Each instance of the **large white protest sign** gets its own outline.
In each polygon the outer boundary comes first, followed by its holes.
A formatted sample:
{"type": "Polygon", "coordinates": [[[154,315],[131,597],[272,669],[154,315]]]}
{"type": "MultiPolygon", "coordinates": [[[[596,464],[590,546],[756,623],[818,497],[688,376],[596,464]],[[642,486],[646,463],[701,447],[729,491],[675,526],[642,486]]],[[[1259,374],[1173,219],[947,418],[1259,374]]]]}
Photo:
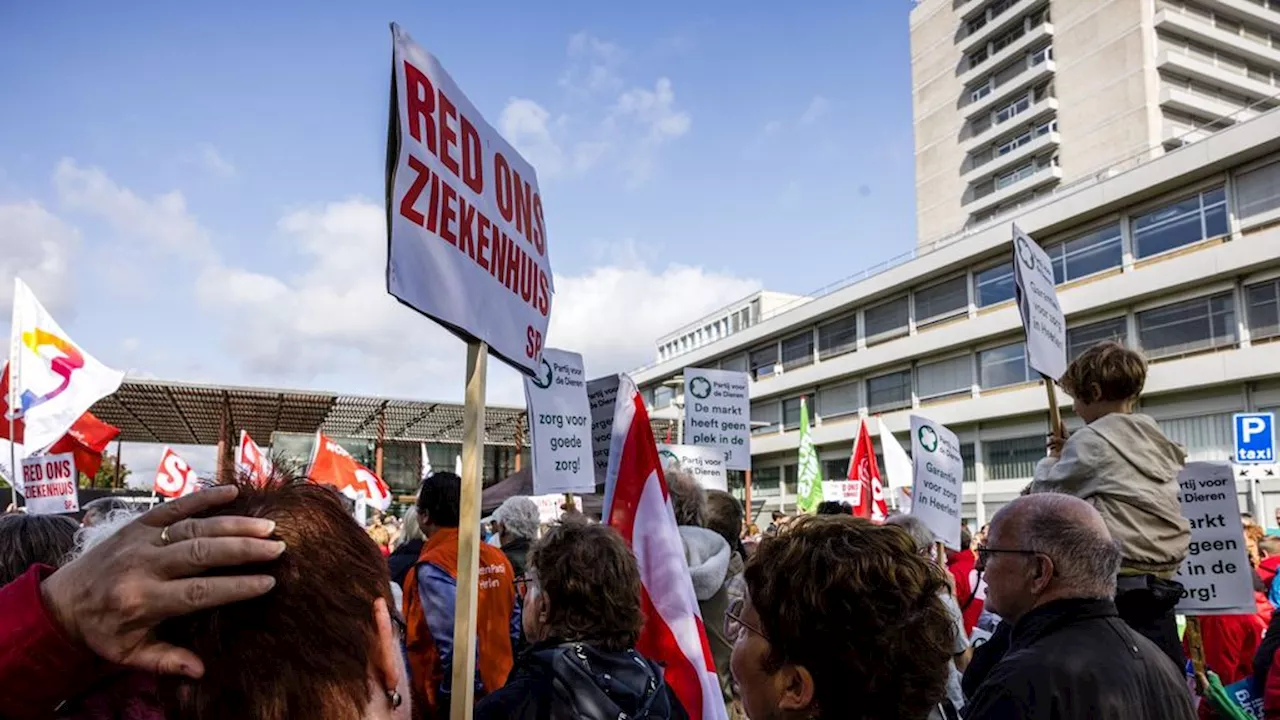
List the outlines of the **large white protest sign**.
{"type": "Polygon", "coordinates": [[[1042,247],[1014,225],[1013,230],[1015,295],[1025,331],[1028,362],[1031,368],[1055,381],[1061,378],[1066,368],[1066,322],[1056,295],[1056,287],[1051,260],[1042,247]]]}
{"type": "Polygon", "coordinates": [[[399,25],[393,25],[393,116],[389,132],[387,197],[389,216],[388,292],[403,302],[443,324],[467,340],[477,339],[488,343],[495,354],[529,374],[536,372],[551,311],[553,287],[542,201],[534,168],[485,120],[433,55],[418,46],[399,25]]]}
{"type": "Polygon", "coordinates": [[[1178,477],[1182,514],[1190,522],[1192,535],[1188,556],[1174,578],[1184,586],[1183,596],[1177,606],[1177,612],[1192,615],[1251,614],[1255,611],[1251,568],[1244,542],[1234,477],[1231,467],[1224,463],[1191,462],[1187,464],[1178,477]]]}
{"type": "Polygon", "coordinates": [[[689,473],[704,489],[728,491],[727,470],[723,452],[715,448],[699,446],[657,443],[657,448],[665,470],[674,467],[689,473]]]}
{"type": "Polygon", "coordinates": [[[607,474],[612,427],[621,375],[613,374],[592,380],[587,383],[587,393],[591,415],[591,431],[595,478],[596,484],[602,484],[607,474]]]}
{"type": "Polygon", "coordinates": [[[960,550],[962,486],[964,468],[958,440],[955,434],[945,427],[925,418],[913,415],[911,420],[912,454],[914,479],[912,492],[911,514],[918,517],[948,548],[960,550]]]}
{"type": "Polygon", "coordinates": [[[26,458],[22,462],[24,496],[29,514],[46,514],[73,513],[79,511],[78,492],[78,476],[73,452],[50,455],[39,455],[26,458]]]}
{"type": "Polygon", "coordinates": [[[716,448],[724,452],[727,468],[733,470],[751,470],[749,378],[748,373],[708,369],[685,368],[684,372],[685,386],[684,442],[689,444],[716,448]]]}
{"type": "Polygon", "coordinates": [[[591,433],[591,413],[587,397],[585,374],[581,354],[546,348],[542,353],[540,373],[525,379],[525,390],[532,441],[534,491],[537,495],[574,492],[594,492],[595,480],[591,433]]]}

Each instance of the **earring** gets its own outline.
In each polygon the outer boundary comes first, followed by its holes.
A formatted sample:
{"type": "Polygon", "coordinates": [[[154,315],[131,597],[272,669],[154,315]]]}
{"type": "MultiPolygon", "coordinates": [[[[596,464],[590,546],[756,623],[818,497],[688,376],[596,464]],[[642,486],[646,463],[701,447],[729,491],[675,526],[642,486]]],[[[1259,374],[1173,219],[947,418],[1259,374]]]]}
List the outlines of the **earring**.
{"type": "Polygon", "coordinates": [[[396,689],[385,690],[385,693],[388,701],[393,709],[399,708],[402,705],[403,699],[396,689]]]}

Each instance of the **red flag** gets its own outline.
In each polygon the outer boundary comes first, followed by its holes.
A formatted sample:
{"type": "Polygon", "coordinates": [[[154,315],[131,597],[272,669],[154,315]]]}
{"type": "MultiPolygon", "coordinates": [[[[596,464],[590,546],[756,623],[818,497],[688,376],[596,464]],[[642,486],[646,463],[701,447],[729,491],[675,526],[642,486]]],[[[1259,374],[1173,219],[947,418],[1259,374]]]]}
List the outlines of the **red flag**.
{"type": "Polygon", "coordinates": [[[248,474],[255,486],[262,487],[269,481],[271,473],[270,463],[260,448],[252,439],[247,432],[242,430],[237,457],[237,464],[240,471],[248,474]]]}
{"type": "Polygon", "coordinates": [[[353,500],[363,495],[369,503],[381,510],[385,510],[389,507],[391,499],[389,487],[371,471],[357,462],[345,449],[318,431],[309,473],[310,480],[317,483],[331,485],[337,488],[345,495],[353,500]]]}
{"type": "Polygon", "coordinates": [[[645,622],[635,649],[643,655],[665,665],[665,679],[692,720],[727,720],[727,714],[692,583],[648,416],[642,399],[632,385],[627,393],[625,384],[617,403],[611,444],[618,456],[616,463],[611,458],[605,515],[608,523],[622,534],[637,556],[642,583],[641,599],[645,622]]]}
{"type": "Polygon", "coordinates": [[[179,456],[170,448],[166,447],[159,464],[153,486],[153,491],[162,496],[171,498],[193,493],[197,488],[197,477],[193,469],[179,456]]]}
{"type": "Polygon", "coordinates": [[[10,375],[8,362],[6,363],[0,376],[0,438],[23,444],[25,428],[22,418],[16,418],[13,423],[14,433],[14,438],[10,438],[10,426],[9,419],[10,409],[9,405],[10,393],[10,375]]]}
{"type": "Polygon", "coordinates": [[[884,495],[883,487],[870,436],[865,421],[861,424],[846,478],[856,484],[854,495],[856,501],[852,513],[858,517],[868,518],[875,522],[883,522],[888,516],[888,510],[884,495]]]}

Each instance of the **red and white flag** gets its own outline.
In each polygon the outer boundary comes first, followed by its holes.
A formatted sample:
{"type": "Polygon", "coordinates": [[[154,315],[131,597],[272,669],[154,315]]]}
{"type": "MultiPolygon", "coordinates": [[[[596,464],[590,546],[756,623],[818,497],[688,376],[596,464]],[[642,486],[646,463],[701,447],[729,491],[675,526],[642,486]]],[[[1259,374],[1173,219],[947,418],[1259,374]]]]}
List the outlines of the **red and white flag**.
{"type": "Polygon", "coordinates": [[[692,720],[727,720],[727,713],[697,602],[647,411],[634,385],[626,382],[620,385],[614,420],[604,518],[627,540],[637,559],[642,582],[641,601],[646,620],[636,647],[639,654],[665,665],[665,679],[692,720]]]}
{"type": "MultiPolygon", "coordinates": [[[[47,454],[74,453],[77,471],[91,478],[95,476],[102,462],[102,456],[110,442],[120,434],[119,429],[100,420],[89,411],[81,415],[67,432],[47,450],[47,454]]],[[[25,422],[19,417],[14,418],[12,438],[7,420],[9,412],[9,368],[6,362],[0,375],[0,439],[14,441],[19,447],[18,456],[25,456],[25,451],[21,449],[25,441],[25,422]]]]}
{"type": "Polygon", "coordinates": [[[855,483],[853,514],[858,517],[868,518],[877,523],[883,522],[888,516],[888,509],[885,497],[884,489],[867,426],[864,420],[861,425],[848,470],[847,479],[855,483]]]}
{"type": "Polygon", "coordinates": [[[170,448],[166,447],[159,464],[154,482],[153,489],[156,494],[170,498],[179,497],[193,492],[198,489],[196,473],[185,460],[178,455],[170,448]]]}
{"type": "Polygon", "coordinates": [[[271,475],[271,465],[259,446],[254,442],[247,432],[242,430],[240,440],[237,457],[237,465],[240,471],[249,475],[253,484],[259,487],[265,486],[271,475]]]}
{"type": "Polygon", "coordinates": [[[372,505],[381,510],[386,510],[392,501],[389,487],[371,471],[356,461],[344,448],[318,431],[314,450],[308,475],[312,482],[332,485],[353,501],[363,497],[372,505]]]}

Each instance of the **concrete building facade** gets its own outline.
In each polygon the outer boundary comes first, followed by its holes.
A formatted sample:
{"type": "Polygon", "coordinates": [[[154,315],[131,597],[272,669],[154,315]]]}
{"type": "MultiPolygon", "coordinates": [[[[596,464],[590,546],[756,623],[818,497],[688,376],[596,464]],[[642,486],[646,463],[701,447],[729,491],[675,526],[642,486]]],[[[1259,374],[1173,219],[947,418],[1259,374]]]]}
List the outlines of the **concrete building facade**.
{"type": "Polygon", "coordinates": [[[1110,176],[1277,106],[1280,89],[1280,3],[1275,0],[921,0],[910,17],[917,188],[918,245],[933,245],[1084,181],[1110,176]]]}
{"type": "MultiPolygon", "coordinates": [[[[1110,177],[1093,179],[1028,203],[1015,215],[977,225],[966,235],[891,268],[794,305],[742,331],[632,373],[656,416],[678,416],[680,377],[685,367],[714,367],[751,372],[753,495],[759,512],[793,506],[797,466],[800,397],[807,397],[825,478],[843,478],[860,422],[882,423],[905,442],[911,414],[921,414],[958,432],[965,461],[964,516],[980,523],[1019,493],[1042,456],[1048,425],[1045,390],[1027,367],[1020,320],[1013,299],[1011,219],[1043,245],[1053,259],[1067,321],[1069,353],[1073,356],[1099,340],[1115,338],[1145,352],[1151,365],[1141,407],[1197,460],[1231,460],[1233,412],[1280,408],[1280,221],[1280,114],[1277,110],[1234,125],[1187,146],[1165,152],[1110,177]]],[[[1264,481],[1257,496],[1241,485],[1241,502],[1269,520],[1280,503],[1280,479],[1264,481]]],[[[1078,427],[1067,396],[1058,393],[1069,426],[1078,427]]]]}

